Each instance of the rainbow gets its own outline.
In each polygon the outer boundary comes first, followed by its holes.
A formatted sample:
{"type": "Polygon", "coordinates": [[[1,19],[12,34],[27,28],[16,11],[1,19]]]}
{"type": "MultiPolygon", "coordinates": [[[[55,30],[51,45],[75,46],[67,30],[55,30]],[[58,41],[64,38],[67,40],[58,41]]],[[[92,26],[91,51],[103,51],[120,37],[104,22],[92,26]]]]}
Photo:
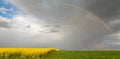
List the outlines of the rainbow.
{"type": "Polygon", "coordinates": [[[114,32],[110,26],[106,23],[99,17],[91,12],[92,11],[86,10],[86,9],[82,7],[83,8],[70,4],[62,4],[62,5],[74,7],[75,8],[84,10],[89,13],[93,15],[97,18],[99,22],[103,24],[111,33],[115,33],[114,32]]]}

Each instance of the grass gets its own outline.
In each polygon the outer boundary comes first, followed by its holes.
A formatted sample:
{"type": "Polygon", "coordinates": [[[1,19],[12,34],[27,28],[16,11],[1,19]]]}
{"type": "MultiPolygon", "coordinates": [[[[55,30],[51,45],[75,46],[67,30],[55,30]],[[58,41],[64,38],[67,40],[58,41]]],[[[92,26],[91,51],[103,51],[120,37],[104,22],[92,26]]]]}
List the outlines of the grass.
{"type": "Polygon", "coordinates": [[[120,51],[60,51],[56,52],[57,51],[53,52],[47,55],[42,57],[41,59],[120,59],[120,51]]]}

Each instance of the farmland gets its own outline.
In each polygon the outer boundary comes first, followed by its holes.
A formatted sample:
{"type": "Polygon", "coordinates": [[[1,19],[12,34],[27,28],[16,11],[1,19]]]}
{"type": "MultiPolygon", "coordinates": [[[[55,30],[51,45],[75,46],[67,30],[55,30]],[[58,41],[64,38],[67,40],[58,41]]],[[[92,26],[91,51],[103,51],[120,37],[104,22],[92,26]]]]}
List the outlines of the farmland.
{"type": "Polygon", "coordinates": [[[84,50],[74,51],[65,50],[61,50],[54,48],[0,48],[0,59],[120,59],[120,51],[118,50],[98,50],[100,51],[96,50],[98,51],[93,50],[89,50],[83,51],[84,50]]]}
{"type": "Polygon", "coordinates": [[[38,59],[43,56],[49,54],[47,53],[51,53],[53,51],[57,51],[60,49],[52,48],[0,48],[0,59],[38,59]]]}
{"type": "Polygon", "coordinates": [[[120,51],[113,51],[108,50],[104,51],[65,51],[53,52],[41,58],[42,59],[120,59],[120,51]]]}

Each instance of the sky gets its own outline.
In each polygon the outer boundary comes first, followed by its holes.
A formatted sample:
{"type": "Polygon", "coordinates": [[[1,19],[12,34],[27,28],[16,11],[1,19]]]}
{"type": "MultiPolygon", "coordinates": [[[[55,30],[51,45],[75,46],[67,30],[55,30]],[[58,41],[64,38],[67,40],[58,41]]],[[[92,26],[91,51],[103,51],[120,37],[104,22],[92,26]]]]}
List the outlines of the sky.
{"type": "Polygon", "coordinates": [[[38,47],[36,48],[45,47],[50,47],[63,49],[70,50],[87,50],[106,49],[120,49],[120,26],[119,28],[120,22],[119,14],[120,12],[120,7],[119,9],[120,1],[118,0],[49,0],[51,1],[47,0],[0,0],[0,47],[38,47]]]}

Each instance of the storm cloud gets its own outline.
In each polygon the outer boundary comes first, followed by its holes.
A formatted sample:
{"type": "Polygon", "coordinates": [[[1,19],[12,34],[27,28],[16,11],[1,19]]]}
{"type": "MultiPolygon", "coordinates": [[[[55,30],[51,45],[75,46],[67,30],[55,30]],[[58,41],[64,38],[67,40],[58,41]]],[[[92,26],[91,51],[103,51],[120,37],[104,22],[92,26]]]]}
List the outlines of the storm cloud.
{"type": "MultiPolygon", "coordinates": [[[[116,39],[116,36],[113,35],[115,34],[119,34],[119,28],[118,28],[119,23],[120,22],[116,23],[115,19],[119,20],[119,18],[115,18],[119,16],[119,7],[120,1],[118,0],[76,0],[50,0],[52,1],[44,0],[11,0],[11,2],[22,10],[26,13],[32,16],[33,16],[33,19],[31,18],[27,18],[36,21],[30,21],[26,18],[23,23],[21,21],[17,23],[16,27],[13,26],[14,30],[13,28],[9,33],[12,33],[13,37],[10,35],[8,35],[6,31],[1,33],[3,33],[6,35],[1,34],[0,37],[2,39],[0,42],[1,47],[54,47],[64,49],[100,49],[102,46],[103,48],[101,49],[120,49],[112,46],[115,46],[115,44],[108,44],[112,42],[114,43],[118,43],[115,41],[112,41],[115,39],[118,40],[119,38],[116,39]],[[4,36],[6,36],[11,36],[8,38],[12,40],[10,41],[4,36]],[[17,27],[19,30],[20,31],[15,31],[17,27]],[[100,17],[101,19],[97,18],[100,17]],[[115,33],[112,32],[116,31],[115,32],[115,33]],[[116,25],[117,23],[118,25],[116,25]],[[41,24],[42,23],[44,24],[41,24]],[[8,44],[5,44],[6,43],[8,44]],[[10,43],[12,44],[9,44],[10,43]]],[[[118,44],[117,44],[117,47],[120,45],[118,44]]],[[[21,18],[16,18],[19,19],[21,18]]]]}

